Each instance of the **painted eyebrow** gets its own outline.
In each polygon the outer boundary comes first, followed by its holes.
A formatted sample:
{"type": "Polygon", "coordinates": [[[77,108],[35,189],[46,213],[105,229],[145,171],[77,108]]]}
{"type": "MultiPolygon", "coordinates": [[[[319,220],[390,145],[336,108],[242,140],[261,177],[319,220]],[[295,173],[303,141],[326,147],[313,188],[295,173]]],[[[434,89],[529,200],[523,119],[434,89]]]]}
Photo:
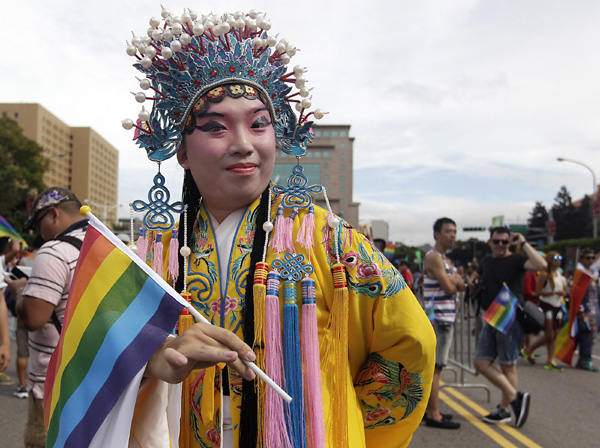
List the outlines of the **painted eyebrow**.
{"type": "MultiPolygon", "coordinates": [[[[217,117],[224,118],[224,114],[222,114],[215,112],[208,112],[210,113],[205,113],[197,117],[198,118],[213,117],[217,117]]],[[[256,109],[251,113],[256,114],[264,111],[269,112],[269,110],[266,106],[261,108],[256,109]]]]}

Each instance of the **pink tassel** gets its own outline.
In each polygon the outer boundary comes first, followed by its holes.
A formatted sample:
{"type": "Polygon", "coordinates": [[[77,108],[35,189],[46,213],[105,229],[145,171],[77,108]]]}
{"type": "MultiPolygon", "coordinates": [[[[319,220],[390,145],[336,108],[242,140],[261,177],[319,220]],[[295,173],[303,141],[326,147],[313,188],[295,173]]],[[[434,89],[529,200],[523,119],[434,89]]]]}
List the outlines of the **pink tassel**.
{"type": "Polygon", "coordinates": [[[279,205],[275,221],[274,229],[273,233],[273,237],[270,244],[271,249],[279,253],[286,251],[285,237],[286,233],[286,224],[285,219],[283,215],[283,206],[279,205]]]}
{"type": "Polygon", "coordinates": [[[322,387],[317,321],[317,309],[315,299],[315,283],[313,279],[306,277],[302,281],[302,295],[303,299],[302,312],[301,346],[303,365],[303,370],[305,405],[305,411],[307,418],[306,432],[307,436],[307,448],[318,448],[326,446],[326,436],[325,432],[322,387]]]}
{"type": "Polygon", "coordinates": [[[285,251],[289,253],[295,253],[295,249],[293,239],[293,234],[294,220],[298,213],[297,210],[293,210],[293,211],[289,217],[285,219],[285,223],[284,224],[285,228],[284,239],[284,243],[285,251]]]}
{"type": "Polygon", "coordinates": [[[138,249],[137,251],[137,255],[142,259],[142,261],[146,262],[147,256],[147,231],[143,226],[140,230],[140,235],[138,239],[136,244],[138,249]]]}
{"type": "Polygon", "coordinates": [[[175,227],[172,232],[172,236],[170,241],[169,250],[169,255],[167,271],[168,276],[170,276],[174,284],[176,282],[179,274],[179,257],[178,259],[179,252],[178,231],[175,227]]]}
{"type": "Polygon", "coordinates": [[[163,245],[161,241],[162,237],[162,232],[157,232],[156,240],[153,245],[153,252],[152,269],[158,274],[162,277],[163,275],[163,245]]]}
{"type": "MultiPolygon", "coordinates": [[[[283,373],[282,368],[283,364],[282,345],[279,294],[280,277],[278,271],[271,271],[267,277],[265,333],[265,347],[266,357],[265,362],[266,372],[280,387],[283,382],[283,373]]],[[[287,432],[286,425],[283,399],[268,386],[265,395],[264,424],[264,448],[291,448],[292,446],[287,432]]]]}
{"type": "Polygon", "coordinates": [[[306,250],[310,250],[313,245],[314,241],[315,219],[314,214],[314,206],[310,205],[308,214],[304,218],[301,226],[298,233],[296,241],[306,250]]]}

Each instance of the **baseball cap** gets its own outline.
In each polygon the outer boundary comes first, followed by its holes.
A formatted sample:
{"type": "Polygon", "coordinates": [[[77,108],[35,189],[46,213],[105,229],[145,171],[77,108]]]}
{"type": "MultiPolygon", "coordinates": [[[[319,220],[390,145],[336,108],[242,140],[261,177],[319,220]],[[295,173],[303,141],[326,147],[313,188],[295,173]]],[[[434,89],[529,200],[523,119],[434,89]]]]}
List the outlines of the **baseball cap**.
{"type": "Polygon", "coordinates": [[[52,187],[45,190],[36,197],[30,214],[26,221],[25,225],[26,229],[30,229],[36,221],[41,212],[49,207],[58,205],[59,204],[70,201],[75,201],[81,205],[81,203],[74,193],[66,188],[56,187],[52,187]]]}

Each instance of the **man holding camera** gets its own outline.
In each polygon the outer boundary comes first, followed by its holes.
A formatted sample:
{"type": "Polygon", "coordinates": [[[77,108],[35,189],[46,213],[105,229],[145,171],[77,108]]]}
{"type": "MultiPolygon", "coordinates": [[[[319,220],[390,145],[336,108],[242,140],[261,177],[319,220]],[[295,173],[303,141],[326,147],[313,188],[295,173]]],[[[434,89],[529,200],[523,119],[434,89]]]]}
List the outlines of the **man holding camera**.
{"type": "MultiPolygon", "coordinates": [[[[518,321],[516,320],[506,335],[484,321],[478,341],[474,362],[475,369],[502,391],[501,403],[488,415],[482,418],[484,422],[493,424],[509,422],[511,418],[511,408],[514,413],[516,427],[521,427],[527,419],[530,397],[528,393],[516,390],[518,381],[516,364],[524,333],[518,321]],[[500,369],[492,364],[497,357],[499,361],[500,369]]],[[[523,302],[522,293],[525,271],[546,269],[546,261],[525,239],[522,234],[511,234],[506,227],[493,227],[488,242],[492,252],[482,259],[478,269],[468,280],[471,288],[478,279],[484,288],[481,300],[482,313],[489,307],[505,284],[518,299],[523,302]],[[521,253],[512,253],[509,248],[511,244],[521,249],[521,253]]]]}

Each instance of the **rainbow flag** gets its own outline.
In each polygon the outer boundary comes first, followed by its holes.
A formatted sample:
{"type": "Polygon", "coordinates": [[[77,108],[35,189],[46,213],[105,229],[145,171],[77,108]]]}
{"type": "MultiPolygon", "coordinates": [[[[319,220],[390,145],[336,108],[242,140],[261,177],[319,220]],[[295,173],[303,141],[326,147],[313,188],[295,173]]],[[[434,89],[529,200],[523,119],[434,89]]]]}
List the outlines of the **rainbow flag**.
{"type": "Polygon", "coordinates": [[[578,331],[577,322],[577,315],[591,281],[593,274],[585,269],[582,264],[578,264],[577,268],[574,274],[573,281],[573,285],[570,292],[570,300],[568,318],[567,322],[562,326],[557,335],[555,353],[555,357],[565,363],[571,366],[573,356],[575,349],[575,337],[578,331]]]}
{"type": "Polygon", "coordinates": [[[183,300],[169,286],[95,218],[91,217],[71,286],[60,340],[49,365],[45,387],[45,421],[48,428],[47,447],[114,446],[126,446],[137,392],[130,396],[131,384],[141,381],[145,365],[173,329],[184,306],[183,300]],[[119,432],[105,429],[118,420],[123,427],[119,432]]]}
{"type": "Polygon", "coordinates": [[[434,298],[432,297],[428,302],[425,308],[425,312],[432,325],[434,324],[435,320],[435,319],[434,298]]]}
{"type": "Polygon", "coordinates": [[[384,249],[384,255],[389,259],[390,259],[394,256],[395,248],[395,244],[393,243],[386,243],[386,245],[384,249]]]}
{"type": "Polygon", "coordinates": [[[517,298],[508,287],[505,283],[502,288],[494,300],[483,315],[483,320],[506,335],[514,323],[516,316],[516,312],[517,298]]]}
{"type": "Polygon", "coordinates": [[[0,215],[0,237],[4,237],[7,236],[16,239],[24,241],[24,240],[18,233],[9,223],[4,217],[0,215]]]}

